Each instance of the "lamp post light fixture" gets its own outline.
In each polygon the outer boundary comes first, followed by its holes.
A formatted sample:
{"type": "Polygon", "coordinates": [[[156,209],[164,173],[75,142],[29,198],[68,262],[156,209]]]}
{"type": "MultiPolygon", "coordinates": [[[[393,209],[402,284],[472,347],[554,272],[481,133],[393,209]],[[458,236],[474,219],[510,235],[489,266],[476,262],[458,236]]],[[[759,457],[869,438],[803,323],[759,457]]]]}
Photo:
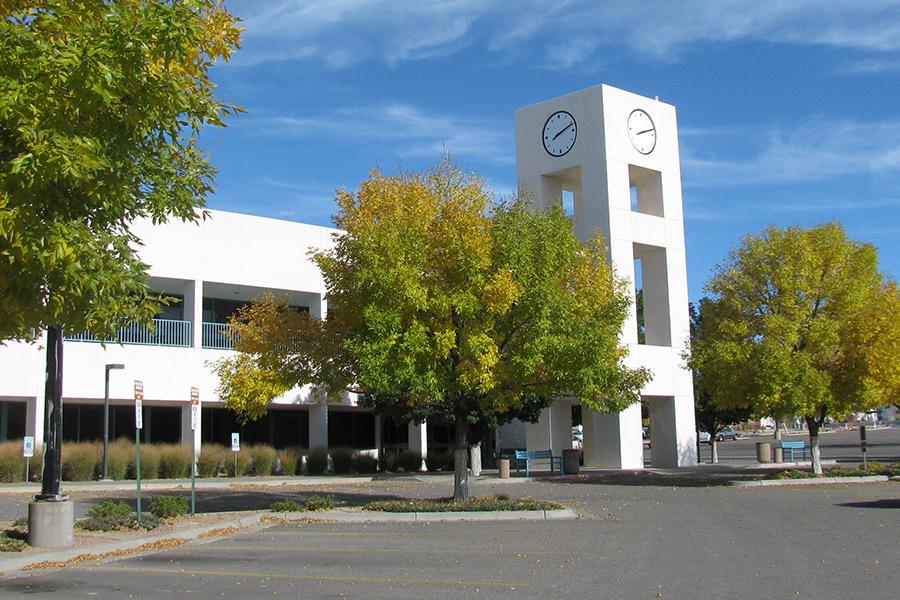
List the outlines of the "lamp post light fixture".
{"type": "Polygon", "coordinates": [[[103,459],[102,480],[108,480],[108,456],[109,434],[109,379],[111,370],[119,370],[125,368],[125,364],[105,364],[105,381],[104,404],[104,411],[103,422],[104,426],[103,443],[103,459]]]}

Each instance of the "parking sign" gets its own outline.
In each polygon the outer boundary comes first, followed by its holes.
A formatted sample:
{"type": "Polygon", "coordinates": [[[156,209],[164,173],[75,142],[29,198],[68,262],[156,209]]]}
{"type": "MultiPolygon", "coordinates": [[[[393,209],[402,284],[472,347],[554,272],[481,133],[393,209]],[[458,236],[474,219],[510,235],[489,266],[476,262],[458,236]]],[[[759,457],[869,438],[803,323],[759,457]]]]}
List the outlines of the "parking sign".
{"type": "Polygon", "coordinates": [[[231,433],[231,449],[234,453],[240,451],[240,437],[239,433],[231,433]]]}
{"type": "Polygon", "coordinates": [[[29,458],[34,456],[34,436],[25,436],[23,446],[23,457],[29,458]]]}

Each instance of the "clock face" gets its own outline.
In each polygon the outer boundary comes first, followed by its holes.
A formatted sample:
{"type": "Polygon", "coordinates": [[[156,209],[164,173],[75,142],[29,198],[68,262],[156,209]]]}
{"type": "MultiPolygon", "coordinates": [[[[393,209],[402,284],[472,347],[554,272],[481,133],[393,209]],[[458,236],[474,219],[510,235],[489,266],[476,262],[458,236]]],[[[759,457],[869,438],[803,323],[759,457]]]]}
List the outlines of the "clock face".
{"type": "Polygon", "coordinates": [[[542,137],[545,150],[551,155],[558,157],[562,156],[569,152],[574,145],[577,134],[577,125],[573,116],[569,113],[565,111],[557,111],[550,116],[544,125],[542,137]]]}
{"type": "Polygon", "coordinates": [[[654,150],[656,142],[656,128],[650,116],[644,111],[640,109],[635,109],[630,114],[627,121],[629,139],[636,150],[644,155],[649,154],[654,150]]]}

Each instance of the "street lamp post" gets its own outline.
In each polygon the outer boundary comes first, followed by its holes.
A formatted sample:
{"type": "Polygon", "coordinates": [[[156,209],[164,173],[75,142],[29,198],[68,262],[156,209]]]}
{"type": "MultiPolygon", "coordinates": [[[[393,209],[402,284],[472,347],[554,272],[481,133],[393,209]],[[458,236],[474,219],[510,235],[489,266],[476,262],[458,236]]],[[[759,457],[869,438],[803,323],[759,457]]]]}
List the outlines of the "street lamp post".
{"type": "Polygon", "coordinates": [[[108,479],[108,455],[109,433],[109,379],[111,370],[125,369],[123,364],[105,364],[105,381],[104,404],[104,416],[103,421],[104,425],[103,450],[103,461],[102,480],[108,479]]]}

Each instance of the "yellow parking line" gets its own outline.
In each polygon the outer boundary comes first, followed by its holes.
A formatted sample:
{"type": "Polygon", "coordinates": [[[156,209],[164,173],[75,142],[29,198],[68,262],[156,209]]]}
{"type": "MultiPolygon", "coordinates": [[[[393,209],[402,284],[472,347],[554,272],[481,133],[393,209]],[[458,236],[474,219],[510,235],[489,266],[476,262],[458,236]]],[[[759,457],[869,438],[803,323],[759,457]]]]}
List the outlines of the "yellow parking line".
{"type": "Polygon", "coordinates": [[[89,572],[115,573],[152,574],[203,576],[230,578],[253,578],[304,581],[315,581],[401,585],[467,586],[476,587],[502,587],[519,588],[528,586],[518,581],[475,580],[457,579],[434,579],[430,578],[410,579],[391,577],[370,577],[327,575],[302,575],[256,572],[221,571],[189,569],[140,568],[128,567],[69,567],[69,570],[89,572]]]}
{"type": "Polygon", "coordinates": [[[263,546],[237,546],[205,545],[201,547],[206,550],[258,552],[264,552],[295,553],[300,552],[321,554],[336,553],[361,554],[396,554],[400,553],[440,555],[445,554],[453,555],[502,556],[522,555],[533,556],[560,556],[567,557],[584,555],[582,553],[559,551],[503,551],[502,549],[490,550],[431,549],[401,548],[310,548],[263,546]]]}

